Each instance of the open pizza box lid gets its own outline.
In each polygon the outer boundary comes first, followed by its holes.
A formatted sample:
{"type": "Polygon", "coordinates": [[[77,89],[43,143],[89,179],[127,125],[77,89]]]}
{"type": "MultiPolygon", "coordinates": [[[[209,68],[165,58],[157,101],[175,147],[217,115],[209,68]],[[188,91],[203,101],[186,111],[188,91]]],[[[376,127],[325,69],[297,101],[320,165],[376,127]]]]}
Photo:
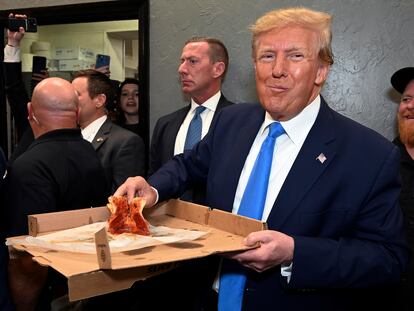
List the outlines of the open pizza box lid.
{"type": "MultiPolygon", "coordinates": [[[[34,246],[13,245],[14,249],[29,252],[35,261],[42,265],[49,266],[68,278],[69,298],[72,301],[91,297],[130,288],[135,281],[143,280],[170,270],[180,265],[180,261],[221,253],[248,249],[243,243],[243,238],[252,232],[266,229],[266,224],[260,221],[218,210],[211,210],[207,207],[178,200],[170,200],[161,203],[151,208],[144,208],[144,217],[153,225],[204,231],[209,232],[206,236],[200,239],[188,242],[158,245],[132,251],[111,254],[105,230],[102,230],[95,235],[96,254],[79,253],[56,250],[51,251],[34,246]]],[[[111,214],[106,207],[92,208],[34,215],[29,215],[29,235],[35,236],[55,231],[73,228],[96,222],[106,221],[111,214]]],[[[7,240],[20,239],[23,237],[12,237],[7,240]]]]}

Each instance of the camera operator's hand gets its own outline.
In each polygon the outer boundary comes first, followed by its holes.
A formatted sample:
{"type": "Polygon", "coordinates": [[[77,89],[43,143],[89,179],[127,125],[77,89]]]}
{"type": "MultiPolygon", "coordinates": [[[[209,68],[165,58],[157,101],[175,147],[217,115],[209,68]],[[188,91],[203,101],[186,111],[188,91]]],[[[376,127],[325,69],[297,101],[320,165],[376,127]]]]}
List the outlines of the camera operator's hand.
{"type": "MultiPolygon", "coordinates": [[[[25,31],[23,27],[20,27],[18,33],[17,31],[13,31],[7,30],[7,36],[8,40],[7,44],[14,47],[18,47],[20,46],[20,42],[24,36],[25,32],[25,31]]],[[[10,15],[9,13],[9,18],[26,19],[27,17],[26,15],[22,15],[16,14],[15,16],[12,12],[10,15]]]]}
{"type": "Polygon", "coordinates": [[[100,72],[104,74],[110,78],[110,73],[111,73],[109,69],[109,65],[105,65],[107,66],[104,66],[96,68],[96,67],[94,68],[95,70],[100,72]]]}

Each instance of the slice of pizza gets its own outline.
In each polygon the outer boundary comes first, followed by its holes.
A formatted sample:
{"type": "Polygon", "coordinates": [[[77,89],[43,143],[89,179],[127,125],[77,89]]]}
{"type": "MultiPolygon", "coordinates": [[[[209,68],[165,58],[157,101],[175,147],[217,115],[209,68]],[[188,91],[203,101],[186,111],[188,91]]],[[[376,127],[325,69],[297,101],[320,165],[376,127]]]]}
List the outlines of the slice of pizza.
{"type": "Polygon", "coordinates": [[[134,198],[130,205],[128,204],[126,196],[112,196],[108,198],[109,203],[106,205],[112,214],[108,220],[109,226],[109,233],[114,234],[131,233],[148,236],[150,235],[149,224],[144,218],[142,214],[142,211],[146,203],[145,199],[138,197],[134,198]]]}

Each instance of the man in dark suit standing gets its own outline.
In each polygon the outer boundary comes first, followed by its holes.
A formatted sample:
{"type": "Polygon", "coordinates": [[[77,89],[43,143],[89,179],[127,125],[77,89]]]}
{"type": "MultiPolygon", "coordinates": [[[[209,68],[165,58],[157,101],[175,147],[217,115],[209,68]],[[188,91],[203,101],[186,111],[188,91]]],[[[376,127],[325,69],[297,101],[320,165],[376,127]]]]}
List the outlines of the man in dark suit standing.
{"type": "MultiPolygon", "coordinates": [[[[24,235],[28,233],[27,216],[33,214],[62,211],[103,205],[107,202],[108,188],[103,169],[97,156],[91,145],[82,138],[80,130],[77,126],[78,102],[77,95],[72,85],[66,80],[59,78],[48,78],[39,83],[33,92],[32,101],[28,103],[28,119],[34,135],[35,139],[25,152],[14,161],[8,169],[6,185],[6,204],[5,215],[8,236],[24,235]]],[[[30,255],[22,255],[18,252],[10,252],[9,273],[10,287],[13,300],[18,310],[28,310],[34,308],[38,302],[40,309],[46,308],[47,299],[38,301],[38,297],[42,291],[50,288],[55,298],[59,297],[56,285],[61,283],[49,283],[50,287],[44,287],[48,274],[48,269],[39,265],[33,261],[30,255]]]]}
{"type": "Polygon", "coordinates": [[[105,74],[91,69],[78,71],[75,75],[72,83],[78,93],[80,110],[79,115],[79,124],[82,130],[82,135],[87,141],[91,142],[99,157],[104,168],[108,182],[111,186],[111,193],[130,176],[140,175],[145,177],[145,147],[142,139],[137,135],[115,124],[108,118],[106,107],[107,103],[114,99],[113,88],[109,79],[105,74]]]}
{"type": "MultiPolygon", "coordinates": [[[[157,122],[154,129],[151,142],[149,176],[174,156],[183,152],[187,148],[192,148],[191,144],[186,144],[186,140],[189,130],[190,124],[198,109],[202,109],[199,115],[201,119],[202,123],[201,135],[198,140],[206,135],[209,129],[211,123],[215,118],[219,110],[233,103],[227,100],[221,92],[221,87],[229,65],[229,59],[227,50],[224,44],[219,40],[215,38],[205,37],[195,37],[185,42],[180,59],[181,63],[178,69],[183,92],[191,97],[191,103],[185,107],[160,118],[157,122]]],[[[200,203],[204,203],[205,191],[205,184],[195,184],[191,192],[186,193],[185,199],[200,203]]]]}
{"type": "Polygon", "coordinates": [[[250,233],[245,240],[246,245],[259,247],[225,257],[214,288],[218,290],[218,310],[304,310],[358,310],[378,307],[382,309],[389,307],[381,303],[388,295],[381,295],[378,287],[398,281],[408,259],[408,250],[404,239],[402,216],[399,206],[399,151],[395,146],[377,133],[333,111],[319,94],[327,77],[333,58],[331,47],[331,15],[303,8],[289,8],[268,12],[253,25],[253,59],[255,68],[256,86],[260,104],[238,104],[222,110],[217,117],[206,137],[191,150],[172,159],[146,181],[139,177],[131,178],[117,190],[116,195],[127,194],[130,200],[137,192],[146,198],[148,205],[182,194],[191,184],[199,180],[207,182],[207,206],[267,221],[269,230],[250,233]]]}

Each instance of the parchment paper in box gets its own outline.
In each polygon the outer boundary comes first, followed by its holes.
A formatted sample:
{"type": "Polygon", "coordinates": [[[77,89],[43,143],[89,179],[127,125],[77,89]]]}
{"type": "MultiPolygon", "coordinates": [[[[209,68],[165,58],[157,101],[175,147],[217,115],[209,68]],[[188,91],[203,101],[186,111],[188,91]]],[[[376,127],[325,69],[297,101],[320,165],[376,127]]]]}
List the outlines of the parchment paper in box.
{"type": "MultiPolygon", "coordinates": [[[[129,288],[136,281],[145,279],[172,269],[180,265],[180,261],[203,257],[213,254],[247,249],[242,242],[245,236],[251,232],[265,229],[265,223],[218,210],[211,210],[207,207],[178,200],[170,200],[161,203],[154,207],[144,209],[145,218],[154,226],[162,225],[173,228],[179,228],[206,231],[210,233],[204,238],[190,242],[154,246],[130,252],[111,254],[108,246],[103,246],[104,250],[98,251],[97,255],[57,251],[52,252],[33,247],[22,248],[18,246],[14,248],[25,250],[34,256],[34,260],[40,264],[50,266],[68,278],[69,300],[77,300],[129,288]]],[[[53,231],[66,229],[106,219],[109,215],[107,207],[91,208],[66,212],[43,214],[29,216],[30,231],[32,235],[53,231]]],[[[106,245],[98,239],[97,244],[106,245]]]]}

